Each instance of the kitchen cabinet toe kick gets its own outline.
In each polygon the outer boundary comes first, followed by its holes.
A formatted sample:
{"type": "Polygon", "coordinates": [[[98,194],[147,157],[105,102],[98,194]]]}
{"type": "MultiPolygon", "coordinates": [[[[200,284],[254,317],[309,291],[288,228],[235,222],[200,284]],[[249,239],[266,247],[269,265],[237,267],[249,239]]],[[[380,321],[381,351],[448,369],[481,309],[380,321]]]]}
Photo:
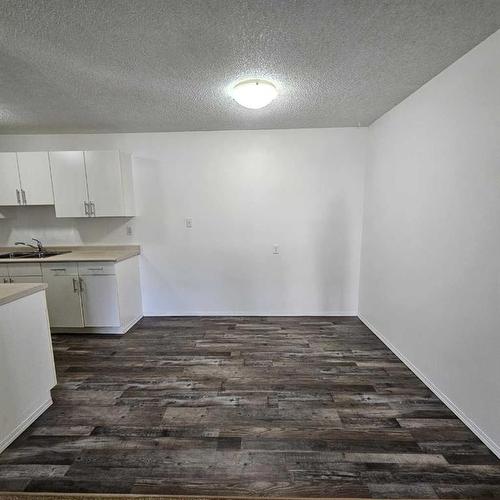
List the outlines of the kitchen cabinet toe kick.
{"type": "Polygon", "coordinates": [[[142,318],[143,314],[141,313],[134,319],[128,323],[122,326],[112,327],[104,327],[106,326],[98,327],[51,327],[50,330],[52,334],[90,334],[113,335],[122,335],[126,333],[136,325],[142,318]]]}

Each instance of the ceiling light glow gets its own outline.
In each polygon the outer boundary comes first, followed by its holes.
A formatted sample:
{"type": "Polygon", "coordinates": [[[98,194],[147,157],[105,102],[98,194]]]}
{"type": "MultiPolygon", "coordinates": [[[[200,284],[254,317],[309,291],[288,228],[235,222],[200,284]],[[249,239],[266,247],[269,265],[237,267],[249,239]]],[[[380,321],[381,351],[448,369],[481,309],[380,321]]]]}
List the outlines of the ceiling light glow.
{"type": "Polygon", "coordinates": [[[271,82],[257,79],[243,81],[235,85],[232,90],[232,96],[236,102],[247,108],[254,109],[259,109],[268,105],[278,94],[276,87],[271,82]]]}

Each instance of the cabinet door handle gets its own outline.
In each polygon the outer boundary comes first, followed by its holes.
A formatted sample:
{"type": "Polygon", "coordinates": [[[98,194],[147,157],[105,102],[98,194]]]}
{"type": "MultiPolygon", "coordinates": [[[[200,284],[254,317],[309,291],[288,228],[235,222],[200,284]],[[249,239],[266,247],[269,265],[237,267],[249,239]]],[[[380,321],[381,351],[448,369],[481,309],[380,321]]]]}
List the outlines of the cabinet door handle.
{"type": "Polygon", "coordinates": [[[89,212],[89,203],[85,201],[84,202],[84,207],[85,215],[89,216],[90,215],[89,212]]]}
{"type": "Polygon", "coordinates": [[[28,204],[27,203],[26,198],[26,194],[24,189],[21,189],[22,199],[24,205],[28,204]]]}
{"type": "Polygon", "coordinates": [[[4,278],[3,281],[5,283],[9,283],[9,278],[4,278]]]}
{"type": "Polygon", "coordinates": [[[10,283],[14,283],[14,279],[12,278],[10,278],[9,281],[10,283]]]}
{"type": "Polygon", "coordinates": [[[103,267],[99,267],[97,268],[88,268],[89,271],[103,271],[103,267]]]}
{"type": "Polygon", "coordinates": [[[19,189],[16,189],[16,194],[18,205],[22,204],[21,203],[20,193],[19,189]]]}
{"type": "Polygon", "coordinates": [[[95,217],[96,215],[95,209],[95,205],[94,202],[90,202],[90,215],[95,217]]]}
{"type": "Polygon", "coordinates": [[[50,268],[51,271],[55,271],[56,272],[60,271],[62,272],[66,271],[66,268],[50,268]]]}
{"type": "Polygon", "coordinates": [[[78,281],[77,278],[73,278],[73,289],[74,293],[78,293],[79,289],[78,285],[78,281]]]}
{"type": "Polygon", "coordinates": [[[84,292],[84,283],[83,278],[79,277],[78,279],[79,283],[79,287],[81,292],[84,292]]]}

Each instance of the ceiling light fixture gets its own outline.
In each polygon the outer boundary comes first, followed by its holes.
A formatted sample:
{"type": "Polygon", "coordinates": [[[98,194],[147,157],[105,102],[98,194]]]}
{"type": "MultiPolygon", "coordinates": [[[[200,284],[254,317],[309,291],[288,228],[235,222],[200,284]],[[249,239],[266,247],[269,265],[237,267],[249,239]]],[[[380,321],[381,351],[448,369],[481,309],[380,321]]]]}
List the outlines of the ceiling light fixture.
{"type": "Polygon", "coordinates": [[[242,81],[234,86],[232,90],[232,95],[236,102],[247,108],[254,109],[259,109],[264,107],[270,103],[278,94],[276,87],[271,82],[257,79],[252,79],[250,80],[242,81]]]}

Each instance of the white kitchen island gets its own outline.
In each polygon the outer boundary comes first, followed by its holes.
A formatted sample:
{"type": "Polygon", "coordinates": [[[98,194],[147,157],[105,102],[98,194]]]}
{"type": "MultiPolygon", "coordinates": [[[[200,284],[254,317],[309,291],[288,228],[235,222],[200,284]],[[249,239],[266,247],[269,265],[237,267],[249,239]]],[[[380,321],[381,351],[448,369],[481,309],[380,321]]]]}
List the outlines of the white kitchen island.
{"type": "Polygon", "coordinates": [[[17,283],[15,284],[0,284],[0,453],[4,449],[53,403],[50,391],[56,384],[56,376],[45,295],[46,283],[17,283]]]}

